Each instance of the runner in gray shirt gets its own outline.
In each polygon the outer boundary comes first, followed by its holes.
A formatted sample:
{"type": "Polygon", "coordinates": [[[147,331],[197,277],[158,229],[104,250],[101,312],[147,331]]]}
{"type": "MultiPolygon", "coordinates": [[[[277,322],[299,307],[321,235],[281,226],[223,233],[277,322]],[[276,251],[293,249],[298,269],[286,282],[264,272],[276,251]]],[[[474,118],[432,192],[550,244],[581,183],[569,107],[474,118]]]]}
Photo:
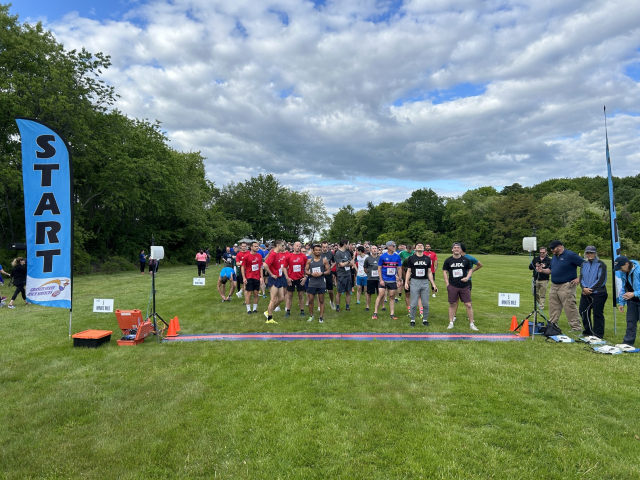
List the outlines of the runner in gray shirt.
{"type": "Polygon", "coordinates": [[[378,293],[379,278],[378,275],[378,263],[379,255],[377,246],[374,245],[370,247],[370,254],[364,261],[364,268],[367,275],[366,305],[365,311],[369,311],[371,298],[374,293],[378,293]]]}
{"type": "Polygon", "coordinates": [[[336,302],[336,312],[340,312],[340,299],[343,292],[345,295],[346,306],[345,311],[350,311],[350,305],[351,291],[353,286],[351,270],[355,265],[350,252],[348,249],[349,245],[349,241],[346,238],[340,241],[338,250],[334,254],[335,261],[337,266],[338,294],[336,302]]]}

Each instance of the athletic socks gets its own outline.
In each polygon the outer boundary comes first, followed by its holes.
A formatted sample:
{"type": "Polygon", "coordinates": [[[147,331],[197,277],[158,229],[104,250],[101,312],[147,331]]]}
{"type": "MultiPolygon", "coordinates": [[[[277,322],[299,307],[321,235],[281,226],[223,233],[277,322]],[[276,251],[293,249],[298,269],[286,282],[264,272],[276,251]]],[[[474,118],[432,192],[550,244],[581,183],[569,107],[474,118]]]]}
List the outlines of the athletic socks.
{"type": "Polygon", "coordinates": [[[253,304],[253,310],[256,311],[258,306],[258,304],[253,304]]]}
{"type": "Polygon", "coordinates": [[[251,306],[250,304],[246,304],[247,312],[251,312],[251,306]]]}

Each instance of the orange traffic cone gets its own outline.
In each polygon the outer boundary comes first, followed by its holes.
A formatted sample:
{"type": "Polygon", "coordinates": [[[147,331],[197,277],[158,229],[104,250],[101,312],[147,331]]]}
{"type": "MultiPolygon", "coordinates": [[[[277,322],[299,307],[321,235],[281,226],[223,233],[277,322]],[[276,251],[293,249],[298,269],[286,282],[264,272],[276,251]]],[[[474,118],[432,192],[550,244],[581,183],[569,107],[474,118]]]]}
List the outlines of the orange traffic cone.
{"type": "Polygon", "coordinates": [[[519,336],[522,337],[528,337],[530,336],[529,329],[529,324],[528,320],[525,320],[520,330],[519,336]]]}
{"type": "Polygon", "coordinates": [[[169,337],[173,337],[178,336],[177,332],[176,331],[175,321],[172,319],[169,323],[168,331],[166,336],[169,337]]]}
{"type": "Polygon", "coordinates": [[[180,326],[178,317],[176,315],[173,320],[175,325],[176,331],[177,332],[181,331],[180,330],[180,326]]]}
{"type": "Polygon", "coordinates": [[[514,316],[512,316],[511,322],[510,331],[516,331],[518,324],[517,318],[514,314],[514,316]]]}

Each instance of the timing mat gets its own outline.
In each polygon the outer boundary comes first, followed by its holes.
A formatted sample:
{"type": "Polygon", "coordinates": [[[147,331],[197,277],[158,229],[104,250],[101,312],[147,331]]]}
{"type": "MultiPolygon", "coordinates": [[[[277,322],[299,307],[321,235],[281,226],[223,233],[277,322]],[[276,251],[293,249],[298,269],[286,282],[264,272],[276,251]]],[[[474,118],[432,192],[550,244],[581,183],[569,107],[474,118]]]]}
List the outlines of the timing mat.
{"type": "Polygon", "coordinates": [[[451,341],[460,340],[483,341],[517,341],[528,340],[529,338],[511,334],[484,334],[470,333],[466,334],[458,333],[266,333],[218,334],[212,333],[210,334],[188,334],[165,338],[164,342],[191,341],[215,341],[226,340],[230,341],[253,340],[278,340],[282,341],[305,340],[346,340],[369,341],[377,340],[398,341],[451,341]]]}

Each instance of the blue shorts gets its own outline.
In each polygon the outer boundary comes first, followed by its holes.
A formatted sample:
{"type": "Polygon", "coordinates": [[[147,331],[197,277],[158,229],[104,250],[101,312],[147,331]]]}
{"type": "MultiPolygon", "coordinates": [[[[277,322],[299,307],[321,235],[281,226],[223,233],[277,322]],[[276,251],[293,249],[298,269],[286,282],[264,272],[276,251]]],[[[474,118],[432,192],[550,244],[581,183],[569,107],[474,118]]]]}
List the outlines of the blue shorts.
{"type": "Polygon", "coordinates": [[[363,276],[363,277],[358,276],[356,280],[356,285],[359,286],[366,287],[367,285],[367,280],[368,280],[367,276],[363,276]]]}
{"type": "Polygon", "coordinates": [[[274,286],[278,288],[284,288],[288,286],[286,278],[285,279],[284,275],[274,279],[273,277],[269,276],[267,287],[270,288],[274,286]]]}

